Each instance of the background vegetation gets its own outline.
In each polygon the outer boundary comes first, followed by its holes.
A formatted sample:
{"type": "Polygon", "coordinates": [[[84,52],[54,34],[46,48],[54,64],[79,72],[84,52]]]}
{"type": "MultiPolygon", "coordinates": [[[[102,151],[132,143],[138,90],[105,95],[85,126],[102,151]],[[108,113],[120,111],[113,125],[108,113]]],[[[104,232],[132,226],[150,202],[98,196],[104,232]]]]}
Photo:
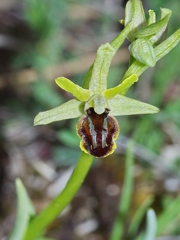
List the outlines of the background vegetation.
{"type": "MultiPolygon", "coordinates": [[[[14,223],[16,202],[15,200],[14,179],[20,177],[27,189],[38,212],[63,188],[80,154],[79,146],[79,140],[75,132],[75,127],[77,120],[58,122],[46,126],[32,127],[34,116],[40,111],[44,111],[59,105],[72,97],[59,89],[55,84],[54,79],[59,76],[64,76],[73,79],[75,83],[81,84],[84,74],[93,61],[97,49],[101,43],[111,41],[121,29],[119,19],[123,18],[125,1],[92,1],[88,0],[80,1],[37,0],[9,1],[0,2],[0,146],[0,239],[8,235],[14,223]]],[[[123,186],[126,143],[130,138],[134,140],[133,154],[135,159],[134,168],[134,188],[133,197],[127,223],[127,229],[131,218],[144,201],[149,201],[159,217],[178,198],[180,186],[180,88],[179,80],[180,72],[179,64],[180,44],[154,67],[146,71],[137,84],[133,87],[128,96],[153,104],[161,109],[159,113],[152,116],[130,116],[118,118],[121,130],[116,153],[106,159],[94,161],[94,166],[87,177],[86,181],[74,200],[62,215],[48,229],[47,236],[57,239],[76,240],[87,239],[104,240],[109,238],[113,223],[116,216],[119,196],[123,186]]],[[[148,1],[142,1],[147,10],[152,9],[159,13],[159,7],[167,7],[173,11],[167,35],[179,28],[180,18],[179,11],[180,3],[174,0],[170,1],[148,1]]],[[[128,57],[127,44],[115,57],[109,76],[109,86],[117,85],[128,63],[128,57]]],[[[160,231],[161,235],[168,236],[160,239],[172,239],[170,235],[180,237],[179,220],[179,200],[172,207],[170,213],[172,221],[168,226],[160,231]]],[[[143,219],[141,228],[143,229],[145,220],[143,219]]],[[[126,237],[126,228],[124,234],[126,237]]]]}

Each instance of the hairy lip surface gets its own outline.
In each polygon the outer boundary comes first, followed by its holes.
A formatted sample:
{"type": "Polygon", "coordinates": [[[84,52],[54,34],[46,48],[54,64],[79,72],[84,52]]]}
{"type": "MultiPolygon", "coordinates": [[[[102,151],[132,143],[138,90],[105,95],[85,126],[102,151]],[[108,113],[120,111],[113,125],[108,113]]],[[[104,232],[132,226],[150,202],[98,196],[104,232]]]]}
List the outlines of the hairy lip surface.
{"type": "Polygon", "coordinates": [[[117,138],[119,131],[118,123],[114,117],[108,115],[110,110],[106,108],[104,112],[100,115],[96,113],[92,107],[86,111],[86,115],[82,116],[79,121],[77,125],[77,131],[78,135],[82,138],[80,145],[82,150],[96,157],[104,157],[108,155],[113,152],[116,147],[115,140],[117,138]]]}

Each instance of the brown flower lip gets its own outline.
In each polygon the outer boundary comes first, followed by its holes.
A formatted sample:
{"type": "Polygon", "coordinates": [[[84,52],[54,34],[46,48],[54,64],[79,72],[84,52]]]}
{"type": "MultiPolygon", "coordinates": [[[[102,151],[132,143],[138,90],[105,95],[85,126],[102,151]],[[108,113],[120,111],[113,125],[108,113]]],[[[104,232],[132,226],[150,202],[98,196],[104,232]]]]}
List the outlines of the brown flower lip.
{"type": "Polygon", "coordinates": [[[86,152],[96,157],[104,157],[110,154],[114,151],[116,147],[115,140],[118,136],[119,132],[118,122],[117,121],[114,117],[110,116],[109,115],[109,111],[110,112],[108,108],[105,108],[105,111],[101,114],[100,115],[95,112],[93,106],[86,111],[86,115],[83,115],[80,119],[77,125],[77,132],[80,138],[82,138],[80,145],[81,149],[86,152]]]}

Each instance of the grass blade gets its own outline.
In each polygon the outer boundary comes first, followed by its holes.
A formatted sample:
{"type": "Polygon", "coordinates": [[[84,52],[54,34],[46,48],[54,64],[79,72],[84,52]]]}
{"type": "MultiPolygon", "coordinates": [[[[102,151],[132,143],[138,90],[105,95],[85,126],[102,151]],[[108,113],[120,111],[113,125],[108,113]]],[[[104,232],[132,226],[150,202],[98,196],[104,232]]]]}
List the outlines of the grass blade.
{"type": "Polygon", "coordinates": [[[29,223],[30,218],[35,215],[35,211],[30,199],[27,193],[25,188],[22,183],[20,179],[17,179],[16,182],[16,188],[18,201],[17,204],[17,214],[15,223],[14,228],[10,237],[9,236],[9,240],[22,240],[25,233],[29,223]]]}
{"type": "Polygon", "coordinates": [[[118,214],[115,221],[110,238],[110,240],[120,240],[123,234],[126,218],[129,208],[130,204],[133,186],[133,163],[132,146],[132,142],[129,142],[128,145],[126,159],[125,173],[125,177],[123,186],[122,193],[118,209],[118,214]]]}
{"type": "Polygon", "coordinates": [[[153,209],[149,209],[147,213],[147,222],[146,229],[145,233],[144,240],[155,240],[156,236],[157,222],[155,211],[153,209]]]}
{"type": "Polygon", "coordinates": [[[144,216],[147,211],[147,210],[154,200],[154,198],[152,197],[148,198],[147,198],[138,209],[135,214],[131,222],[128,233],[129,236],[133,236],[135,235],[142,220],[144,216]]]}

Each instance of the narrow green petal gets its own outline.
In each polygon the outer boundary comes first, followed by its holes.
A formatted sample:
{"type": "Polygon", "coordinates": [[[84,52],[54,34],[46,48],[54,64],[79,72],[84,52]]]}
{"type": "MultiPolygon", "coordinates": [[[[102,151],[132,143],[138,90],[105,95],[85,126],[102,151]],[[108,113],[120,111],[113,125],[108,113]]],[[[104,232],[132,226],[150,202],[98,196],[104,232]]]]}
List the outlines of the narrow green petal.
{"type": "Polygon", "coordinates": [[[110,110],[110,115],[117,116],[126,115],[145,114],[151,114],[156,113],[160,110],[158,108],[149,104],[135,100],[121,95],[117,95],[113,98],[108,100],[107,99],[110,110]]]}
{"type": "Polygon", "coordinates": [[[138,78],[136,74],[132,74],[132,75],[123,81],[122,83],[117,86],[113,88],[107,89],[108,90],[104,91],[103,96],[104,94],[105,98],[109,99],[114,97],[114,96],[118,94],[125,95],[128,90],[133,84],[133,83],[138,81],[138,78]]]}
{"type": "Polygon", "coordinates": [[[83,114],[84,110],[84,105],[81,101],[74,99],[71,100],[57,107],[47,111],[41,112],[35,117],[34,121],[34,125],[45,125],[49,123],[62,120],[75,118],[79,117],[83,114]]]}
{"type": "Polygon", "coordinates": [[[81,101],[86,101],[90,98],[91,94],[90,90],[86,89],[83,88],[74,83],[68,79],[64,77],[57,77],[59,78],[55,79],[56,84],[64,90],[71,93],[74,97],[81,101]]]}

